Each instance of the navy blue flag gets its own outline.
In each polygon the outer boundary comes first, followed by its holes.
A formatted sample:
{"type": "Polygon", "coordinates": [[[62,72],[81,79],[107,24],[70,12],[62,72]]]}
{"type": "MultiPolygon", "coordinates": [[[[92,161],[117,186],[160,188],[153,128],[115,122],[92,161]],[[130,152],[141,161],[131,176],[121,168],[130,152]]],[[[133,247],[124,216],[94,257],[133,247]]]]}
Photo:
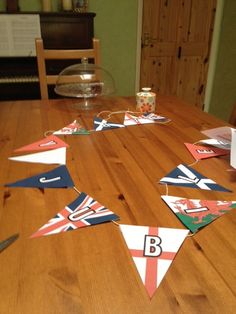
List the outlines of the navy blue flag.
{"type": "Polygon", "coordinates": [[[27,187],[48,188],[69,188],[74,187],[74,182],[73,182],[66,166],[62,165],[52,170],[32,177],[17,181],[13,183],[6,184],[5,186],[12,187],[27,187]]]}
{"type": "Polygon", "coordinates": [[[205,177],[199,173],[195,170],[183,164],[180,164],[173,170],[168,174],[160,180],[160,183],[165,183],[171,185],[177,185],[187,187],[203,189],[207,190],[211,190],[228,192],[232,192],[232,191],[225,188],[217,184],[217,183],[210,179],[205,177]]]}
{"type": "Polygon", "coordinates": [[[75,200],[58,213],[36,232],[31,236],[31,238],[49,235],[67,231],[74,230],[78,228],[86,227],[92,225],[99,224],[110,221],[119,219],[119,216],[118,216],[95,200],[84,192],[82,192],[75,200]]]}
{"type": "Polygon", "coordinates": [[[94,120],[94,130],[99,131],[112,129],[116,128],[120,128],[125,127],[123,124],[119,124],[110,122],[108,122],[105,120],[98,117],[95,117],[94,120]]]}

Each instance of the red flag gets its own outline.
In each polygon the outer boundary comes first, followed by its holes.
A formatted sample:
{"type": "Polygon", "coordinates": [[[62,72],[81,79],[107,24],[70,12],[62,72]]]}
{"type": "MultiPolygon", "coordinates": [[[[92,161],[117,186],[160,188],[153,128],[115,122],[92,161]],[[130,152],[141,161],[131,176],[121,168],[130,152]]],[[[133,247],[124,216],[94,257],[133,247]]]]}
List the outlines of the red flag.
{"type": "Polygon", "coordinates": [[[229,154],[229,151],[227,150],[215,147],[198,146],[198,145],[188,143],[184,143],[187,148],[196,160],[200,160],[205,158],[209,158],[219,156],[225,155],[229,154]]]}
{"type": "Polygon", "coordinates": [[[51,135],[47,137],[46,137],[43,139],[30,144],[22,147],[15,150],[15,152],[30,151],[39,151],[55,149],[56,148],[66,147],[70,146],[56,136],[55,135],[51,135]]]}

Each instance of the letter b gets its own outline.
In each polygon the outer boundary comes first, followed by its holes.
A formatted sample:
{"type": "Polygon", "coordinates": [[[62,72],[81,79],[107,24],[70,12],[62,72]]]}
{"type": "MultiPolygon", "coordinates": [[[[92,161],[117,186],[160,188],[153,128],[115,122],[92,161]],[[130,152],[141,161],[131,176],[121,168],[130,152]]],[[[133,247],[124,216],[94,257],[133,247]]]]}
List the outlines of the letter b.
{"type": "Polygon", "coordinates": [[[147,235],[145,235],[144,248],[144,256],[157,257],[162,253],[162,250],[160,245],[161,243],[161,238],[157,236],[147,235]]]}

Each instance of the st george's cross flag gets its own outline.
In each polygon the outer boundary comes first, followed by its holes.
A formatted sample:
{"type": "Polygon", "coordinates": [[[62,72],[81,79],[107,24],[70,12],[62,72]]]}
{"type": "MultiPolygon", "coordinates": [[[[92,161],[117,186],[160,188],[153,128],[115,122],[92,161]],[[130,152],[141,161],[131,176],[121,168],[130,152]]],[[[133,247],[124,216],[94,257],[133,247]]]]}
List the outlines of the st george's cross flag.
{"type": "Polygon", "coordinates": [[[74,120],[73,122],[68,125],[57,131],[53,132],[54,135],[87,135],[91,133],[88,131],[80,125],[77,121],[78,120],[74,120]]]}
{"type": "Polygon", "coordinates": [[[187,228],[193,233],[197,232],[200,229],[209,224],[216,219],[236,207],[236,201],[229,201],[211,200],[189,199],[179,197],[171,196],[164,196],[160,196],[164,201],[174,213],[187,228]]]}
{"type": "Polygon", "coordinates": [[[107,120],[99,118],[100,117],[94,117],[94,130],[96,131],[100,131],[112,129],[118,128],[122,128],[125,126],[122,124],[115,123],[111,122],[108,122],[107,120]]]}
{"type": "Polygon", "coordinates": [[[32,154],[23,155],[19,156],[11,157],[8,158],[9,160],[23,162],[35,163],[50,164],[66,164],[66,147],[62,147],[60,148],[59,148],[47,151],[40,152],[32,154]]]}
{"type": "Polygon", "coordinates": [[[207,190],[212,190],[226,192],[232,192],[231,190],[227,189],[220,185],[219,185],[214,181],[206,177],[205,177],[192,168],[183,164],[180,164],[173,170],[159,181],[162,184],[176,185],[179,186],[195,188],[207,190]]]}
{"type": "Polygon", "coordinates": [[[125,112],[124,121],[124,125],[126,126],[133,125],[137,125],[146,124],[155,123],[154,119],[150,119],[146,117],[143,115],[137,116],[133,115],[128,112],[125,112]]]}
{"type": "Polygon", "coordinates": [[[62,147],[66,147],[70,146],[56,136],[54,135],[50,135],[41,140],[38,141],[14,150],[14,152],[33,151],[42,151],[54,149],[62,147]]]}
{"type": "Polygon", "coordinates": [[[120,228],[139,274],[150,298],[152,297],[156,289],[160,284],[187,235],[190,231],[183,229],[161,228],[156,227],[140,226],[126,225],[120,224],[120,228]]]}
{"type": "Polygon", "coordinates": [[[64,165],[63,165],[47,172],[42,173],[38,175],[34,176],[21,180],[11,183],[6,184],[5,186],[12,187],[34,187],[43,189],[46,188],[70,188],[74,187],[74,182],[73,182],[69,173],[66,166],[64,165]]]}
{"type": "Polygon", "coordinates": [[[119,219],[119,217],[111,211],[99,203],[87,194],[83,192],[73,202],[68,205],[54,217],[51,219],[42,227],[35,233],[30,237],[32,238],[49,235],[72,230],[93,225],[99,224],[110,221],[119,219]]]}
{"type": "Polygon", "coordinates": [[[188,143],[184,143],[187,148],[192,155],[196,160],[200,160],[202,159],[220,156],[227,155],[229,154],[229,151],[224,149],[213,147],[200,146],[198,145],[188,143]]]}

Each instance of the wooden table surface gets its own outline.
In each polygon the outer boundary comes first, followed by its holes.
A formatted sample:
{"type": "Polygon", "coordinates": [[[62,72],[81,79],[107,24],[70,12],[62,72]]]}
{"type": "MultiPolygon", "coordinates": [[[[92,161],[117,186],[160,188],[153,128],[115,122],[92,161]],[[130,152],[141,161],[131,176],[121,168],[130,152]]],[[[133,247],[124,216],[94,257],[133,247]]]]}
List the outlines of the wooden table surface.
{"type": "MultiPolygon", "coordinates": [[[[87,129],[93,129],[93,116],[103,110],[135,110],[135,98],[116,98],[101,100],[94,110],[83,111],[76,108],[77,100],[23,101],[0,102],[0,141],[1,145],[0,162],[1,203],[0,208],[0,241],[17,232],[21,235],[19,239],[0,254],[0,314],[64,313],[103,314],[210,313],[236,313],[236,275],[235,271],[236,243],[236,212],[232,210],[201,230],[192,237],[187,237],[151,301],[139,276],[118,226],[111,222],[48,236],[30,239],[30,236],[79,195],[72,189],[6,188],[4,184],[28,177],[55,168],[55,165],[32,164],[7,160],[15,149],[43,138],[46,131],[60,129],[76,119],[87,129]]],[[[227,124],[173,97],[158,97],[157,113],[172,119],[171,123],[141,125],[101,132],[93,132],[87,136],[60,136],[70,146],[67,150],[67,167],[77,189],[85,192],[120,216],[119,224],[160,227],[185,228],[160,198],[167,193],[165,186],[158,183],[160,179],[181,163],[190,165],[194,160],[184,146],[184,142],[193,143],[204,138],[201,130],[225,125],[227,124]]],[[[215,200],[236,200],[236,174],[232,171],[226,171],[230,168],[228,156],[203,160],[194,165],[194,169],[233,191],[233,193],[211,191],[169,186],[169,195],[191,198],[215,200]]],[[[123,122],[123,113],[112,116],[111,121],[123,122]]],[[[107,113],[103,113],[101,117],[106,117],[107,113]]]]}

